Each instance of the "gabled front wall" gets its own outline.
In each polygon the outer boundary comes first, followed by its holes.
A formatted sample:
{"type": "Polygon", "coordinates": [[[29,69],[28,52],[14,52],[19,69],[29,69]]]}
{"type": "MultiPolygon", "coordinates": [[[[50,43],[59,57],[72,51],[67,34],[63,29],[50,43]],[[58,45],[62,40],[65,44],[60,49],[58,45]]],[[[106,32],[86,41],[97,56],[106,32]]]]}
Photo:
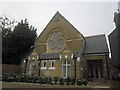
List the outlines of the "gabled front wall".
{"type": "MultiPolygon", "coordinates": [[[[64,60],[69,60],[70,62],[70,77],[74,77],[74,61],[71,57],[73,52],[74,52],[78,51],[82,53],[84,48],[84,41],[85,43],[83,35],[76,30],[65,18],[58,13],[56,13],[56,14],[40,35],[37,40],[34,47],[34,51],[32,53],[29,58],[27,70],[29,74],[30,67],[29,69],[31,61],[36,61],[36,67],[35,72],[36,72],[35,74],[48,76],[55,77],[55,76],[62,77],[62,72],[63,74],[62,69],[63,69],[62,64],[64,60]],[[42,59],[40,63],[40,59],[39,61],[38,59],[37,61],[37,57],[39,54],[54,53],[59,53],[57,52],[61,53],[61,58],[57,60],[55,60],[55,69],[49,69],[50,65],[50,60],[46,60],[47,64],[46,62],[47,66],[46,64],[46,69],[41,69],[41,68],[40,64],[43,60],[42,59]],[[57,50],[52,50],[49,46],[49,39],[52,34],[54,34],[55,33],[61,33],[64,37],[64,42],[65,42],[62,48],[62,46],[61,45],[61,49],[57,50]]],[[[80,63],[79,61],[75,61],[77,62],[76,65],[77,76],[79,79],[80,75],[80,63]]]]}

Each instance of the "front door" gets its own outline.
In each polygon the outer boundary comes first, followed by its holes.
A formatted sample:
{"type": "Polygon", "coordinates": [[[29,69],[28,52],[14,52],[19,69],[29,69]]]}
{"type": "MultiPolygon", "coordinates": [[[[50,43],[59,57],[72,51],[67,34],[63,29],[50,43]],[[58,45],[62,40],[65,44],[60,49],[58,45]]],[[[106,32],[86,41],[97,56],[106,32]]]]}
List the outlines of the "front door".
{"type": "Polygon", "coordinates": [[[87,61],[87,65],[88,77],[91,78],[95,78],[93,79],[98,78],[102,78],[102,74],[103,70],[102,60],[89,60],[87,61]]]}
{"type": "Polygon", "coordinates": [[[93,67],[93,72],[92,70],[93,74],[93,78],[101,78],[100,71],[100,67],[93,67]]]}

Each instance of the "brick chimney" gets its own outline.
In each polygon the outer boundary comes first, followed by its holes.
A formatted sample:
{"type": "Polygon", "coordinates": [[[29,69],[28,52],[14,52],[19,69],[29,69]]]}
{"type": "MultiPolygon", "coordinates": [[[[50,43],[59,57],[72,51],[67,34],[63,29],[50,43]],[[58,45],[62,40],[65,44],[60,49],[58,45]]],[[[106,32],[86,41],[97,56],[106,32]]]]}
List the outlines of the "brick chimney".
{"type": "Polygon", "coordinates": [[[114,20],[116,27],[120,26],[120,0],[118,3],[118,12],[115,12],[114,15],[114,20]]]}

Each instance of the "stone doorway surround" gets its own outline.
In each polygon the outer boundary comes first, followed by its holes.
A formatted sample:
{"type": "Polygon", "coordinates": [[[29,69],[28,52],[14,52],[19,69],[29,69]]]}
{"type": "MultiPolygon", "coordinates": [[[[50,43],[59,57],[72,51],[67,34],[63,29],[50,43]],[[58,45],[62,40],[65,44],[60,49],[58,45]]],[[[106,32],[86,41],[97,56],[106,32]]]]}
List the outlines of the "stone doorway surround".
{"type": "Polygon", "coordinates": [[[87,60],[87,69],[88,77],[91,78],[95,79],[99,79],[103,78],[103,60],[87,60]]]}

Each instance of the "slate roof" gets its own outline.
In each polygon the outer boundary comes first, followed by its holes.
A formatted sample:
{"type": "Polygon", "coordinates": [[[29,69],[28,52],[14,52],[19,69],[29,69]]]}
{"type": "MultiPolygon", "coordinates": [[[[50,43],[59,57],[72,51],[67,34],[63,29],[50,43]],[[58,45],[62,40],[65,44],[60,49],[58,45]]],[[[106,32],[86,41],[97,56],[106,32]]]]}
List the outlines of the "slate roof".
{"type": "MultiPolygon", "coordinates": [[[[103,34],[101,35],[97,35],[85,37],[85,45],[83,54],[98,54],[105,53],[109,53],[108,47],[105,35],[103,34]]],[[[50,53],[46,54],[40,54],[39,57],[40,60],[48,60],[59,59],[60,55],[60,53],[50,53]]],[[[75,55],[75,57],[79,55],[81,53],[79,52],[73,52],[73,55],[75,55]]]]}
{"type": "Polygon", "coordinates": [[[106,38],[104,34],[100,34],[102,35],[97,35],[85,37],[85,41],[86,41],[84,50],[83,54],[90,54],[103,53],[108,53],[109,52],[107,43],[106,38]]]}
{"type": "Polygon", "coordinates": [[[60,55],[60,53],[50,53],[46,54],[40,54],[39,57],[40,60],[48,60],[59,59],[60,55]]]}

